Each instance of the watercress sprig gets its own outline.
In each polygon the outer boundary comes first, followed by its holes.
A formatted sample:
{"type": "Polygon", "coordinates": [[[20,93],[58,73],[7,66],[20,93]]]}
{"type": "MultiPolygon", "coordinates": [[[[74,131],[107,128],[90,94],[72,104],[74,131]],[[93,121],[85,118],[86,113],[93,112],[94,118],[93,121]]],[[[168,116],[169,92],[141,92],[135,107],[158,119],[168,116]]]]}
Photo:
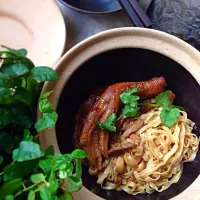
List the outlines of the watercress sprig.
{"type": "Polygon", "coordinates": [[[81,163],[80,159],[87,157],[86,153],[82,150],[76,150],[69,154],[58,154],[54,155],[53,145],[44,150],[40,146],[37,140],[40,132],[47,128],[51,128],[55,125],[58,116],[53,106],[48,98],[52,91],[45,93],[39,100],[39,109],[43,116],[35,123],[34,116],[37,105],[42,83],[37,81],[52,81],[57,79],[58,75],[54,70],[47,66],[37,67],[32,62],[27,56],[27,50],[23,49],[17,50],[2,46],[5,50],[0,52],[0,172],[0,199],[12,200],[15,199],[25,199],[32,200],[36,199],[49,200],[61,199],[72,200],[71,193],[80,189],[82,185],[81,177],[82,173],[81,163]],[[67,190],[64,186],[67,180],[67,190]]]}

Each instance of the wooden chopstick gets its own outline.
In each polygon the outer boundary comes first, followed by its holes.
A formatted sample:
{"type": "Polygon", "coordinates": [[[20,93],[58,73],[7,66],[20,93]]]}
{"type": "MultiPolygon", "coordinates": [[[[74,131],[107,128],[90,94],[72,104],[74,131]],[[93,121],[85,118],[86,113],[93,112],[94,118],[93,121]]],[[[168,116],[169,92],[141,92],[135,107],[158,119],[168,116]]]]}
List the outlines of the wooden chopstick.
{"type": "Polygon", "coordinates": [[[141,7],[138,3],[137,0],[118,0],[121,5],[126,11],[134,24],[138,27],[148,27],[152,25],[151,21],[141,7]]]}
{"type": "Polygon", "coordinates": [[[137,14],[138,15],[145,26],[146,27],[150,27],[152,24],[151,20],[149,18],[144,11],[140,5],[137,1],[138,0],[129,0],[129,2],[137,14]]]}

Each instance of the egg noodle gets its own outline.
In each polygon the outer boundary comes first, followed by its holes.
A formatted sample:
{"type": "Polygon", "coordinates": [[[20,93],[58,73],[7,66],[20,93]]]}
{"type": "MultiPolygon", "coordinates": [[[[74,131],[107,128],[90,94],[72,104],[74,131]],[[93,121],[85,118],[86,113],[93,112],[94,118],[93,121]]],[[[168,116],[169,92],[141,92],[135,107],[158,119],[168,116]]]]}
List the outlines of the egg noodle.
{"type": "MultiPolygon", "coordinates": [[[[139,136],[140,140],[140,145],[128,152],[138,161],[138,166],[134,168],[126,164],[123,173],[118,173],[116,169],[116,164],[117,156],[106,159],[103,164],[103,170],[98,173],[98,178],[97,183],[100,184],[103,189],[112,190],[114,189],[119,191],[123,190],[129,194],[134,195],[141,193],[147,193],[149,194],[155,191],[161,192],[167,189],[170,185],[179,181],[183,170],[183,162],[192,162],[195,158],[198,150],[199,140],[196,135],[191,132],[195,124],[191,120],[187,118],[187,113],[180,110],[181,114],[178,118],[178,121],[170,128],[164,126],[160,119],[160,115],[162,108],[157,108],[139,116],[136,118],[144,120],[144,126],[136,132],[139,136]],[[120,183],[116,184],[114,180],[116,177],[120,178],[120,183]]],[[[134,142],[129,138],[128,138],[129,142],[134,142]]]]}

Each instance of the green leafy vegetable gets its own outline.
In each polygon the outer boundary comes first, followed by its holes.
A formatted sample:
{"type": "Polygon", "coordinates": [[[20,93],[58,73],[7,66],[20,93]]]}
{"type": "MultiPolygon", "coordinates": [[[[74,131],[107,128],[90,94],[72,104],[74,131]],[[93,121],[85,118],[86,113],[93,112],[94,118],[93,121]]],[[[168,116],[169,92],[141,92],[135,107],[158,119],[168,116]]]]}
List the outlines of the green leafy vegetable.
{"type": "Polygon", "coordinates": [[[20,161],[18,162],[24,161],[36,159],[44,156],[44,152],[39,145],[39,144],[36,143],[31,141],[22,141],[20,144],[19,148],[13,151],[13,160],[16,161],[20,161]]]}
{"type": "Polygon", "coordinates": [[[39,166],[43,171],[45,174],[50,174],[51,170],[52,163],[53,159],[53,156],[50,156],[42,158],[39,162],[39,166]]]}
{"type": "Polygon", "coordinates": [[[0,166],[3,162],[3,156],[0,155],[0,166]]]}
{"type": "Polygon", "coordinates": [[[5,200],[14,200],[14,196],[13,195],[10,195],[6,196],[5,200]]]}
{"type": "Polygon", "coordinates": [[[42,81],[49,81],[56,80],[58,77],[57,73],[51,68],[50,67],[42,66],[43,67],[38,67],[34,68],[31,70],[32,76],[35,80],[42,81]]]}
{"type": "Polygon", "coordinates": [[[30,136],[30,131],[26,129],[25,128],[24,133],[23,141],[32,141],[33,140],[33,136],[31,134],[30,136]]]}
{"type": "Polygon", "coordinates": [[[52,106],[51,102],[49,102],[47,98],[42,98],[41,100],[40,98],[39,105],[40,112],[45,113],[53,112],[54,111],[54,107],[52,106]]]}
{"type": "Polygon", "coordinates": [[[45,183],[46,182],[44,174],[40,173],[36,174],[35,174],[30,177],[30,180],[34,183],[39,184],[37,183],[44,182],[45,183]]]}
{"type": "Polygon", "coordinates": [[[26,89],[22,87],[18,87],[15,92],[15,95],[14,100],[17,101],[21,102],[30,106],[31,104],[31,96],[30,92],[26,89]]]}
{"type": "Polygon", "coordinates": [[[12,101],[12,94],[10,89],[6,87],[1,87],[0,85],[0,104],[10,104],[12,101]]]}
{"type": "Polygon", "coordinates": [[[1,132],[0,130],[0,150],[5,150],[9,148],[10,148],[10,147],[12,144],[12,138],[8,133],[4,132],[1,132]]]}
{"type": "Polygon", "coordinates": [[[80,159],[76,159],[76,176],[79,180],[81,178],[82,174],[82,168],[80,159]]]}
{"type": "MultiPolygon", "coordinates": [[[[72,163],[68,163],[64,165],[62,165],[59,169],[59,173],[58,174],[59,178],[64,179],[70,175],[72,174],[73,168],[74,168],[72,163]]],[[[76,166],[77,168],[77,165],[76,166]]],[[[77,175],[77,172],[76,173],[77,175]]]]}
{"type": "Polygon", "coordinates": [[[51,194],[48,189],[46,185],[44,185],[44,186],[40,188],[40,196],[42,200],[51,200],[52,198],[51,194]]]}
{"type": "Polygon", "coordinates": [[[66,154],[62,155],[63,154],[59,153],[55,155],[56,160],[55,163],[54,169],[57,170],[63,167],[63,164],[65,167],[66,163],[70,163],[72,160],[72,156],[70,154],[66,154]]]}
{"type": "Polygon", "coordinates": [[[5,76],[1,73],[0,74],[0,85],[1,87],[5,87],[6,86],[7,88],[7,84],[5,76]]]}
{"type": "Polygon", "coordinates": [[[6,76],[7,77],[19,76],[24,75],[29,71],[27,67],[24,65],[20,63],[13,63],[4,65],[0,68],[0,72],[6,76]]]}
{"type": "Polygon", "coordinates": [[[44,93],[42,96],[42,98],[46,98],[50,96],[51,95],[53,91],[51,91],[44,93]]]}
{"type": "Polygon", "coordinates": [[[58,181],[55,175],[54,170],[52,165],[52,170],[48,179],[49,183],[49,184],[48,188],[51,194],[55,195],[57,190],[59,187],[58,181]]]}
{"type": "Polygon", "coordinates": [[[41,119],[37,121],[37,123],[35,125],[36,130],[39,132],[43,131],[44,129],[51,128],[54,126],[57,120],[58,116],[55,112],[51,112],[53,113],[44,113],[41,119]]]}
{"type": "Polygon", "coordinates": [[[82,150],[76,150],[69,154],[63,154],[59,153],[55,155],[53,146],[49,146],[46,150],[43,150],[38,143],[38,137],[41,131],[47,128],[52,128],[55,124],[58,117],[53,106],[47,97],[54,91],[45,92],[39,100],[39,97],[43,83],[37,81],[46,81],[55,80],[59,77],[54,70],[48,67],[36,67],[30,59],[26,57],[27,53],[25,49],[16,50],[3,46],[6,50],[0,52],[0,136],[0,199],[13,200],[13,199],[44,200],[42,199],[50,200],[63,199],[72,200],[71,192],[79,190],[82,185],[81,174],[82,176],[81,159],[87,157],[86,153],[82,150]],[[36,105],[42,114],[42,118],[35,123],[35,117],[36,105]],[[69,179],[69,189],[62,189],[67,179],[69,179]]]}
{"type": "Polygon", "coordinates": [[[3,177],[4,181],[9,181],[19,178],[24,178],[22,177],[26,176],[37,168],[39,160],[38,162],[37,158],[36,160],[32,160],[23,162],[16,162],[12,164],[8,165],[5,168],[4,166],[3,173],[4,171],[3,177]]]}
{"type": "Polygon", "coordinates": [[[99,128],[114,132],[116,131],[116,127],[115,125],[117,118],[115,113],[112,114],[102,123],[99,122],[99,120],[96,120],[96,124],[99,128]]]}
{"type": "Polygon", "coordinates": [[[45,155],[49,156],[47,155],[52,155],[53,157],[54,153],[54,147],[51,145],[44,151],[45,155]]]}
{"type": "Polygon", "coordinates": [[[27,53],[28,53],[26,49],[22,48],[23,49],[18,49],[18,50],[10,48],[4,45],[2,45],[0,46],[10,51],[4,51],[5,54],[9,54],[13,55],[17,57],[26,57],[27,53]]]}
{"type": "Polygon", "coordinates": [[[70,193],[66,193],[62,195],[59,197],[59,200],[72,200],[72,195],[70,193]]]}
{"type": "Polygon", "coordinates": [[[6,196],[11,194],[17,191],[22,185],[22,183],[23,183],[21,178],[13,180],[12,181],[6,182],[0,187],[0,200],[5,198],[6,196]]]}
{"type": "Polygon", "coordinates": [[[82,183],[81,179],[78,178],[73,176],[69,176],[67,179],[68,187],[68,191],[70,192],[74,192],[78,190],[82,187],[82,183]]]}
{"type": "Polygon", "coordinates": [[[31,190],[28,195],[28,200],[35,200],[35,192],[32,190],[31,190]]]}
{"type": "MultiPolygon", "coordinates": [[[[75,149],[77,150],[74,150],[71,154],[72,157],[76,158],[80,158],[80,159],[88,157],[87,156],[87,154],[85,153],[86,152],[80,149],[75,149]]],[[[69,156],[71,155],[65,154],[66,157],[68,155],[69,156]]],[[[70,160],[70,156],[68,159],[70,160]]]]}

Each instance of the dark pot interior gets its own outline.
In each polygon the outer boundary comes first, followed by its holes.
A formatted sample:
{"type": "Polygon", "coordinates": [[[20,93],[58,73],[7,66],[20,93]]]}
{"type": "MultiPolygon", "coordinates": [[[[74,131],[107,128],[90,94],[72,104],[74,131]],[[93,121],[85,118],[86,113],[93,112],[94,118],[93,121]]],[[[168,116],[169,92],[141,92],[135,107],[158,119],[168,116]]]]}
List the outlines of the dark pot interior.
{"type": "MultiPolygon", "coordinates": [[[[58,122],[56,128],[59,146],[62,153],[67,153],[73,151],[72,138],[72,130],[73,118],[80,104],[83,103],[90,93],[95,87],[111,84],[124,81],[135,81],[146,80],[156,76],[163,76],[167,79],[168,86],[176,95],[176,100],[175,104],[183,106],[192,120],[196,123],[194,133],[200,136],[200,108],[199,104],[200,100],[200,89],[199,85],[193,77],[182,67],[174,61],[160,54],[150,51],[142,49],[134,49],[122,49],[109,51],[92,58],[80,67],[73,75],[68,82],[63,91],[59,102],[57,111],[59,116],[58,122]]],[[[200,169],[199,165],[200,159],[200,153],[197,154],[196,161],[191,163],[185,164],[183,175],[178,183],[173,185],[167,190],[161,193],[154,192],[152,195],[141,195],[133,196],[129,195],[124,192],[109,191],[103,190],[100,186],[96,184],[96,178],[89,175],[86,168],[83,169],[83,180],[84,186],[94,193],[106,199],[111,200],[167,200],[177,195],[187,188],[197,177],[200,173],[200,169]]]]}

